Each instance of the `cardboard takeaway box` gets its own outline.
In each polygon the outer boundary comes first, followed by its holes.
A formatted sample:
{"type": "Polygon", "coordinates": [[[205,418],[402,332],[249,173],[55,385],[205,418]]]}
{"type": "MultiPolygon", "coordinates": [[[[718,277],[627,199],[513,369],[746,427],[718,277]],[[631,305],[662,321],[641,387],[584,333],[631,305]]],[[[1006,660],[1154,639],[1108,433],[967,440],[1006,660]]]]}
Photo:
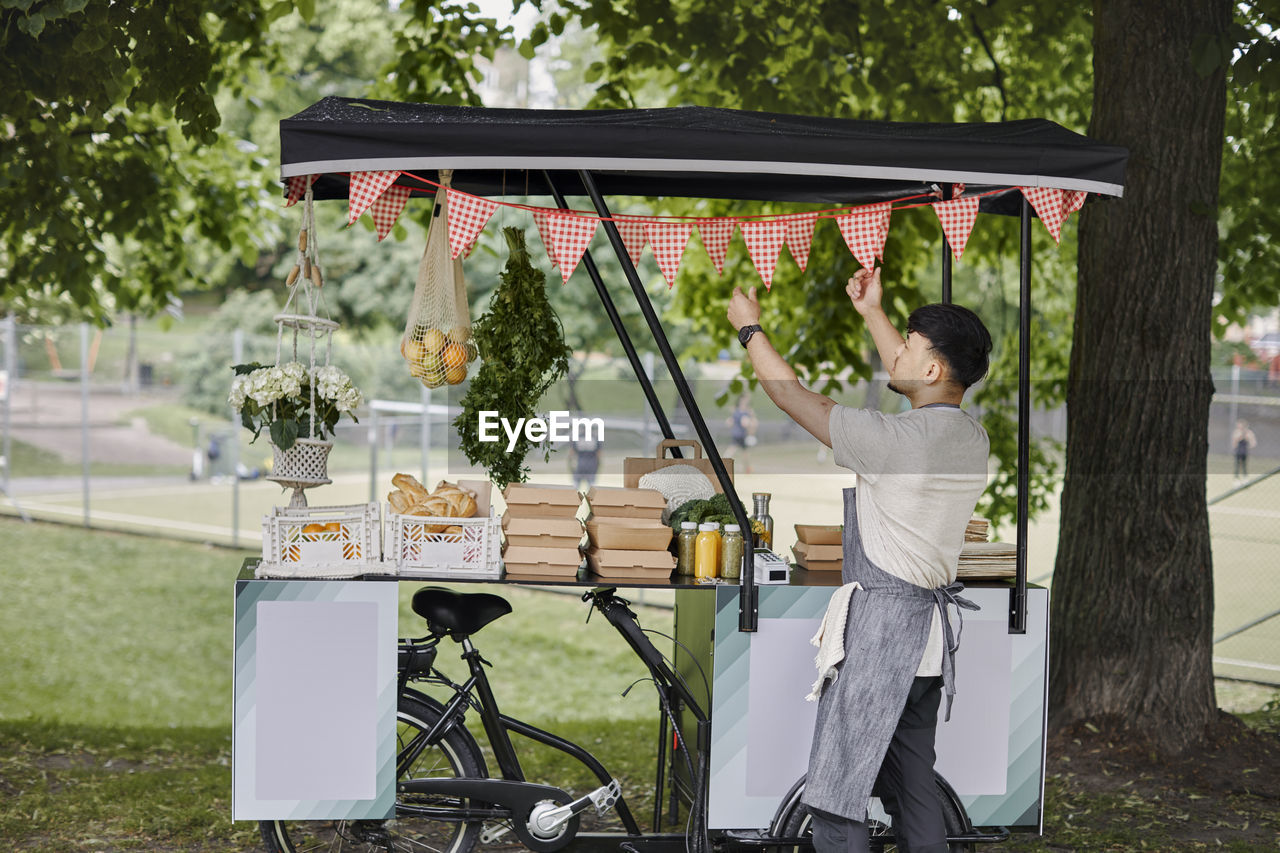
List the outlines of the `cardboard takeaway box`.
{"type": "Polygon", "coordinates": [[[603,579],[621,581],[650,580],[656,581],[669,579],[675,567],[675,557],[668,552],[660,550],[637,550],[599,549],[592,547],[586,553],[588,564],[593,574],[603,579]]]}
{"type": "Polygon", "coordinates": [[[512,578],[528,577],[548,579],[575,579],[583,559],[576,545],[569,547],[545,547],[511,546],[506,549],[503,560],[507,577],[512,578]]]}
{"type": "Polygon", "coordinates": [[[581,541],[583,534],[582,524],[576,517],[566,518],[529,518],[504,515],[502,522],[507,547],[562,548],[577,548],[581,541]]]}
{"type": "Polygon", "coordinates": [[[843,566],[842,545],[816,545],[798,541],[792,548],[797,563],[800,567],[810,571],[841,571],[843,566]]]}
{"type": "Polygon", "coordinates": [[[842,545],[843,525],[813,525],[795,524],[795,530],[798,541],[804,543],[812,545],[842,545]]]}
{"type": "Polygon", "coordinates": [[[506,514],[513,518],[574,518],[581,504],[581,495],[573,485],[552,485],[517,483],[510,483],[503,492],[507,505],[506,514]]]}
{"type": "Polygon", "coordinates": [[[591,546],[599,549],[620,550],[643,550],[664,551],[669,547],[674,533],[670,527],[656,520],[612,517],[590,519],[586,524],[591,546]]]}
{"type": "Polygon", "coordinates": [[[594,519],[633,518],[660,520],[667,503],[662,493],[654,489],[607,487],[593,487],[586,495],[594,519]]]}

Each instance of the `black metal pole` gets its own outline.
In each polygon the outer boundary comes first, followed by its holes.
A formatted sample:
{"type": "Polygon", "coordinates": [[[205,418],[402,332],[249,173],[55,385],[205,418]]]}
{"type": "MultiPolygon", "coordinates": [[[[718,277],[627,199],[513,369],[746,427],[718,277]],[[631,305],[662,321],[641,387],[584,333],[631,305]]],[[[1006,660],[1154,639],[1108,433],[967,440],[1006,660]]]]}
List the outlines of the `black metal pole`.
{"type": "MultiPolygon", "coordinates": [[[[583,253],[582,261],[595,287],[597,293],[640,385],[650,409],[653,413],[663,434],[666,439],[673,439],[675,436],[655,391],[617,309],[603,282],[602,278],[589,250],[583,253]]],[[[558,206],[563,209],[568,209],[567,203],[552,181],[550,173],[544,171],[544,178],[558,206]]],[[[673,452],[679,457],[679,448],[672,448],[673,452]]]]}
{"type": "Polygon", "coordinates": [[[1030,382],[1031,294],[1031,205],[1023,196],[1020,211],[1020,273],[1017,453],[1017,524],[1015,588],[1011,592],[1009,633],[1026,633],[1028,515],[1029,505],[1030,382]]]}
{"type": "MultiPolygon", "coordinates": [[[[952,300],[952,253],[949,241],[944,230],[942,237],[942,268],[941,301],[945,304],[950,304],[952,300]]],[[[942,199],[946,201],[952,199],[953,185],[948,183],[941,185],[942,199]]]]}
{"type": "MultiPolygon", "coordinates": [[[[661,355],[670,373],[697,435],[724,493],[728,499],[745,538],[751,535],[750,522],[681,369],[618,231],[611,218],[610,212],[589,171],[580,169],[580,177],[598,214],[604,218],[603,225],[661,355]]],[[[739,631],[753,632],[757,629],[758,591],[754,581],[754,564],[750,549],[744,548],[744,563],[741,580],[739,631]]]]}

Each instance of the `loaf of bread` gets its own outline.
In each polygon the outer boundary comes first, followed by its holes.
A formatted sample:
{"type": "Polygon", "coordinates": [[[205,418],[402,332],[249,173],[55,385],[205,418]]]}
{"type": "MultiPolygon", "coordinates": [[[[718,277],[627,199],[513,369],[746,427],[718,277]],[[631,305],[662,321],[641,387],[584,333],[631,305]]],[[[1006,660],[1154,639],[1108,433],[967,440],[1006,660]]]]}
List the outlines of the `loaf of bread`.
{"type": "MultiPolygon", "coordinates": [[[[392,483],[397,488],[388,494],[387,499],[393,510],[398,514],[437,518],[464,518],[476,516],[478,509],[475,493],[461,488],[447,481],[440,481],[435,490],[430,493],[413,475],[398,473],[392,477],[392,483]]],[[[445,529],[441,524],[429,532],[439,532],[445,529]]]]}

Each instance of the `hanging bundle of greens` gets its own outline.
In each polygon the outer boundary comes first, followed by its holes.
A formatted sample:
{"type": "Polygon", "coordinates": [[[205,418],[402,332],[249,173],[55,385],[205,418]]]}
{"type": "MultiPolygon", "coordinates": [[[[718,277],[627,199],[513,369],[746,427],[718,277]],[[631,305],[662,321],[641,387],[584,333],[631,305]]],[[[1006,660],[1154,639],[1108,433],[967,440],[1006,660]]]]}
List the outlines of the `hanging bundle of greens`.
{"type": "Polygon", "coordinates": [[[473,326],[473,337],[483,362],[461,403],[461,412],[454,421],[462,449],[471,463],[482,465],[498,488],[527,479],[528,469],[523,463],[532,443],[521,433],[512,452],[507,451],[507,440],[484,442],[479,441],[480,412],[494,412],[511,423],[537,416],[537,405],[550,386],[567,372],[571,351],[564,341],[562,326],[546,295],[545,277],[531,263],[522,231],[510,226],[502,231],[511,252],[487,311],[473,326]]]}

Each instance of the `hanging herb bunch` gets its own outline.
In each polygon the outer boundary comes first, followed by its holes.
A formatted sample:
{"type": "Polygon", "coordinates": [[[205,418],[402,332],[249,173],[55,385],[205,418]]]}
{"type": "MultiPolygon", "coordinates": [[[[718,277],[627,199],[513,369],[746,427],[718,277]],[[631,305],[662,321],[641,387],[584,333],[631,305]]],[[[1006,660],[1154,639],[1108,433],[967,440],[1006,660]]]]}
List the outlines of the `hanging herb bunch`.
{"type": "Polygon", "coordinates": [[[564,339],[562,326],[547,296],[545,276],[532,265],[522,231],[510,226],[502,232],[511,252],[486,312],[473,326],[473,339],[484,362],[470,382],[455,423],[462,449],[471,463],[483,466],[498,489],[526,479],[529,470],[523,463],[532,445],[522,432],[513,449],[508,453],[506,438],[495,442],[479,441],[480,412],[495,412],[512,423],[537,416],[536,408],[545,392],[567,372],[571,351],[564,339]]]}

